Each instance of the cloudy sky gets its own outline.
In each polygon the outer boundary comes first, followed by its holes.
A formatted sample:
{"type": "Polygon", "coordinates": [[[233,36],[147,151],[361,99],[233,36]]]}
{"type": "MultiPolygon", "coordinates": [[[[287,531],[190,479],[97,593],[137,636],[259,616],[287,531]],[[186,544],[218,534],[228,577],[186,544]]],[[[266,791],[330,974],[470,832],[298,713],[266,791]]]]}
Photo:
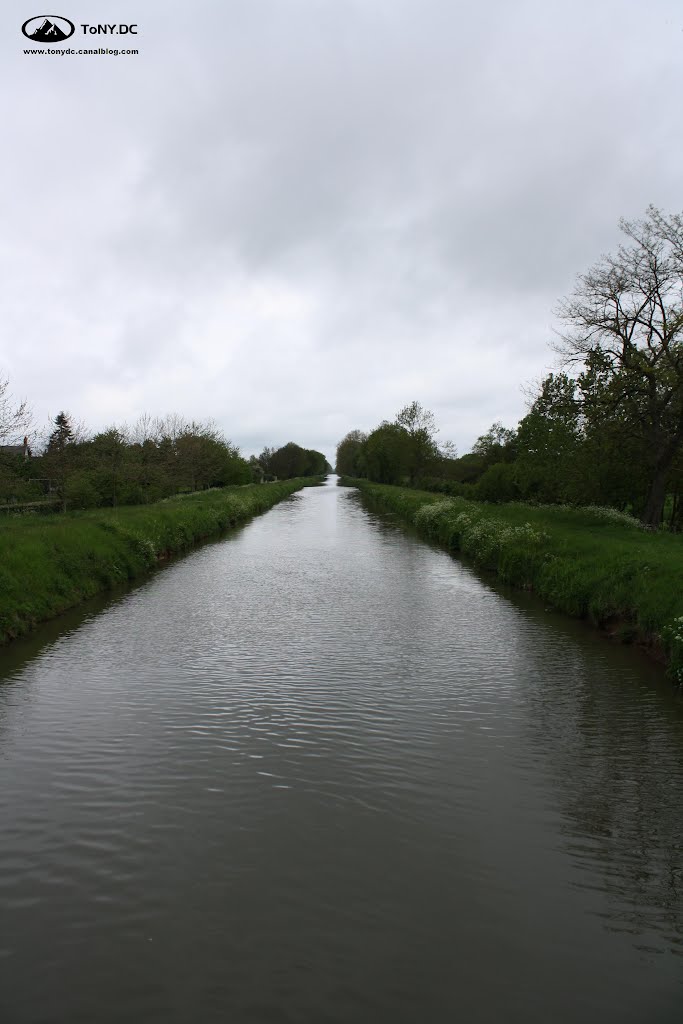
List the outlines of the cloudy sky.
{"type": "Polygon", "coordinates": [[[25,54],[21,23],[38,12],[26,0],[4,4],[0,75],[4,99],[0,251],[0,366],[16,395],[31,400],[39,427],[63,408],[93,430],[149,413],[216,419],[246,455],[291,440],[329,454],[349,428],[369,429],[415,398],[436,413],[443,439],[453,439],[462,454],[495,419],[513,427],[525,411],[524,386],[552,369],[553,308],[583,269],[619,243],[618,218],[638,218],[650,202],[669,212],[683,210],[683,7],[675,0],[580,0],[573,3],[433,0],[173,0],[65,0],[61,13],[77,25],[72,40],[42,50],[123,45],[122,41],[84,35],[80,24],[136,23],[138,55],[25,54]]]}

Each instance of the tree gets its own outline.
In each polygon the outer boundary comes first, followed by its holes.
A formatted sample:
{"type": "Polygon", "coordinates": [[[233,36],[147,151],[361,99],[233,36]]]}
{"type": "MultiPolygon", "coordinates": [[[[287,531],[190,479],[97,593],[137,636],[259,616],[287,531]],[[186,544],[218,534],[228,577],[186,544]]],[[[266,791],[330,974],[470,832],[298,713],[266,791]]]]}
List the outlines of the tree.
{"type": "Polygon", "coordinates": [[[504,427],[501,421],[495,421],[487,432],[479,437],[473,446],[472,452],[482,458],[485,467],[502,462],[512,462],[515,457],[515,451],[516,431],[504,427]]]}
{"type": "Polygon", "coordinates": [[[352,430],[338,443],[336,453],[336,471],[340,476],[357,477],[364,475],[364,467],[363,448],[368,436],[360,430],[352,430]]]}
{"type": "MultiPolygon", "coordinates": [[[[315,450],[303,449],[292,441],[277,450],[267,449],[263,451],[268,453],[267,462],[270,474],[274,475],[279,479],[287,479],[297,477],[317,476],[324,475],[326,471],[327,461],[323,454],[315,450]]],[[[263,466],[263,455],[258,459],[263,466]]]]}
{"type": "Polygon", "coordinates": [[[428,410],[424,409],[419,402],[414,401],[399,411],[396,417],[395,424],[406,432],[410,439],[410,454],[407,467],[411,486],[421,476],[425,475],[429,470],[433,468],[439,456],[438,446],[435,440],[435,436],[438,432],[434,414],[428,410]]]}
{"type": "Polygon", "coordinates": [[[275,475],[272,465],[272,459],[275,454],[276,448],[266,446],[258,457],[258,461],[262,468],[266,479],[275,475]]]}
{"type": "Polygon", "coordinates": [[[506,462],[500,462],[489,465],[479,480],[476,486],[476,494],[478,499],[487,502],[499,503],[513,501],[519,497],[519,489],[513,464],[506,462]]]}
{"type": "MultiPolygon", "coordinates": [[[[91,487],[100,493],[106,499],[106,503],[116,507],[120,499],[120,492],[125,461],[129,446],[129,441],[124,431],[112,425],[104,431],[95,435],[90,443],[89,448],[90,459],[96,471],[97,480],[90,480],[91,487]]],[[[86,493],[82,487],[79,493],[86,493]]],[[[73,493],[73,486],[69,491],[73,493]]]]}
{"type": "Polygon", "coordinates": [[[17,440],[30,430],[32,419],[31,411],[26,400],[16,403],[9,392],[9,379],[0,377],[0,442],[11,442],[17,440]]]}
{"type": "Polygon", "coordinates": [[[434,415],[431,411],[427,410],[417,401],[413,401],[402,409],[397,414],[395,422],[400,426],[407,430],[412,437],[421,432],[432,439],[438,432],[434,415]]]}
{"type": "Polygon", "coordinates": [[[396,423],[385,422],[370,433],[364,445],[367,474],[368,478],[376,482],[390,484],[400,484],[411,469],[413,462],[412,440],[407,430],[396,423]]]}
{"type": "Polygon", "coordinates": [[[75,468],[76,444],[76,437],[68,414],[62,411],[56,417],[54,421],[54,428],[49,436],[43,458],[47,476],[52,479],[58,497],[62,500],[63,510],[66,511],[68,498],[67,493],[67,483],[75,468]]]}
{"type": "Polygon", "coordinates": [[[683,215],[666,216],[650,205],[643,220],[634,221],[620,220],[620,228],[628,240],[620,245],[615,255],[604,256],[586,273],[579,276],[574,293],[560,304],[558,313],[566,326],[557,348],[568,362],[585,365],[585,373],[591,376],[591,388],[584,387],[584,402],[594,418],[602,413],[621,416],[624,430],[642,454],[646,480],[641,521],[653,528],[661,523],[668,478],[683,444],[683,215]]]}
{"type": "Polygon", "coordinates": [[[576,392],[576,382],[565,373],[549,375],[542,383],[541,388],[528,413],[519,424],[516,441],[518,455],[515,465],[516,478],[524,496],[550,502],[571,500],[574,496],[570,492],[575,457],[580,439],[580,408],[576,392]]]}

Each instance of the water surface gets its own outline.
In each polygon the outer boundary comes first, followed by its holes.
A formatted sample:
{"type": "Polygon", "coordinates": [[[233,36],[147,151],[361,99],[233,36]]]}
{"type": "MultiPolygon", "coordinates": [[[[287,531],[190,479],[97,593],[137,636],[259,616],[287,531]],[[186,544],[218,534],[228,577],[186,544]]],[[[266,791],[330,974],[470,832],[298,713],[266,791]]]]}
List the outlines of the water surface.
{"type": "Polygon", "coordinates": [[[83,1022],[517,1022],[672,1024],[683,1019],[683,706],[657,667],[527,599],[512,600],[453,559],[365,509],[357,492],[336,487],[332,478],[326,487],[306,489],[223,540],[198,550],[55,638],[25,661],[10,651],[0,693],[0,1020],[5,1024],[83,1022]]]}

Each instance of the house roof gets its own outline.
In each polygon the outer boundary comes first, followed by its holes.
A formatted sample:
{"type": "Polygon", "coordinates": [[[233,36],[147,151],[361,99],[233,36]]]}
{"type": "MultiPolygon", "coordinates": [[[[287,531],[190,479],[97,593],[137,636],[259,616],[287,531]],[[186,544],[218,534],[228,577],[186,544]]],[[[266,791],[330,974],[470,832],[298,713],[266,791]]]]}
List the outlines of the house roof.
{"type": "Polygon", "coordinates": [[[8,455],[24,455],[28,447],[20,443],[19,445],[0,445],[0,453],[8,455]]]}

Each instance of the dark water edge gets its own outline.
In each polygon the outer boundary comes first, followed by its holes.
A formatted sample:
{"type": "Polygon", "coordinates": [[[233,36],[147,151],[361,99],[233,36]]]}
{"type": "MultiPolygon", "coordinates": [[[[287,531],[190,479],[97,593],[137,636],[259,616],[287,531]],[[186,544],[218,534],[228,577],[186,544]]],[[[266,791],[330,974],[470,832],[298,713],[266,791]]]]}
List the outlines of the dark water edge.
{"type": "Polygon", "coordinates": [[[14,1022],[113,1021],[535,1021],[674,1024],[683,1005],[683,898],[680,794],[683,781],[683,708],[660,669],[570,619],[542,610],[533,596],[513,591],[509,598],[461,564],[364,508],[357,494],[328,486],[295,495],[224,539],[192,552],[44,644],[34,657],[10,665],[0,692],[0,1021],[14,1022]]]}

